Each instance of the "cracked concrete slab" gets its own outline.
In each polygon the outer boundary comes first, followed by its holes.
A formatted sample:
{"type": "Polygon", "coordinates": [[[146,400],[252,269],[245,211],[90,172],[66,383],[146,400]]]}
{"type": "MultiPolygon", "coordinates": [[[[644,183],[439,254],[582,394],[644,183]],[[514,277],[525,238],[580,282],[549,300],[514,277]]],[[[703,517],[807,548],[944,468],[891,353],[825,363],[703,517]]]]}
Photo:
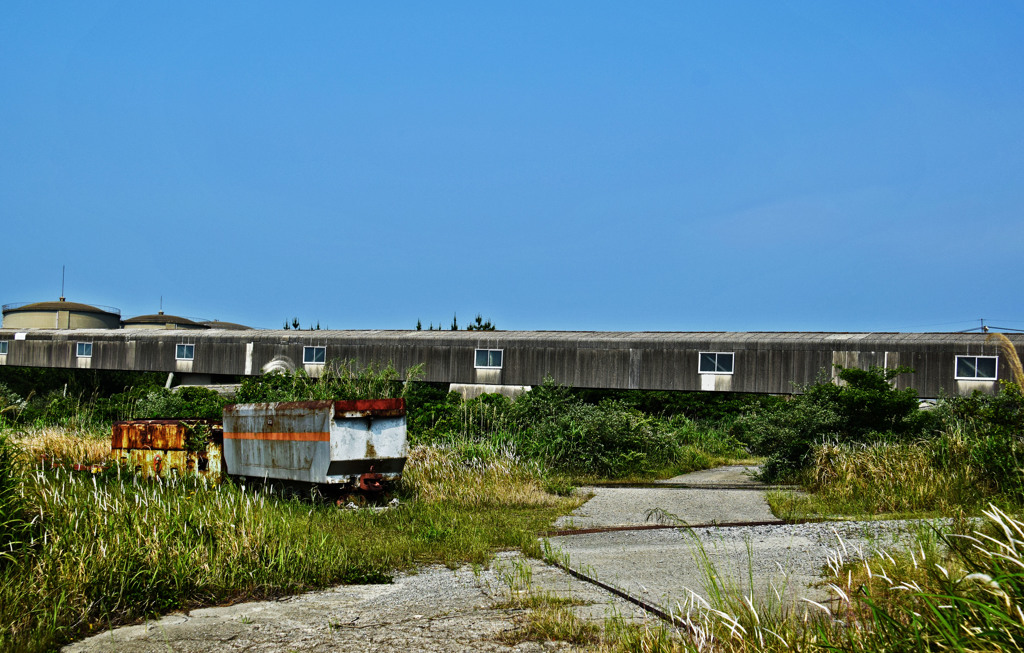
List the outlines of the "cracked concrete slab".
{"type": "Polygon", "coordinates": [[[664,482],[695,484],[706,486],[701,488],[669,488],[587,487],[580,490],[594,494],[591,499],[571,513],[558,519],[554,524],[557,529],[577,528],[582,529],[666,523],[705,524],[717,522],[769,522],[780,521],[772,513],[760,489],[765,487],[751,479],[756,468],[747,466],[731,466],[679,476],[664,482]],[[749,489],[732,489],[738,485],[749,486],[749,489]],[[718,489],[723,484],[730,489],[718,489]]]}
{"type": "Polygon", "coordinates": [[[614,613],[630,616],[635,607],[539,561],[508,553],[499,555],[489,569],[429,567],[412,574],[398,575],[392,584],[344,586],[276,600],[244,603],[171,614],[142,624],[114,629],[64,647],[65,653],[135,653],[221,651],[391,651],[545,651],[572,647],[559,643],[516,642],[516,631],[527,611],[509,603],[511,585],[523,591],[546,592],[580,601],[579,615],[599,622],[614,613]]]}

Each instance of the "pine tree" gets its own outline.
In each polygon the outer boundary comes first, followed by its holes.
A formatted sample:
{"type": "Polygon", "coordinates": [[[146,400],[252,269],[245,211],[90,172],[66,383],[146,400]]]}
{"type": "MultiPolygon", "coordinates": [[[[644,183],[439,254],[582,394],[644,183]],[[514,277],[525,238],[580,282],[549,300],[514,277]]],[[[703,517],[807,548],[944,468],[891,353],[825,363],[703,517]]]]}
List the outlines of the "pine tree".
{"type": "Polygon", "coordinates": [[[497,330],[496,328],[491,322],[489,318],[485,321],[479,313],[475,317],[475,322],[470,324],[465,328],[468,330],[491,331],[497,330]]]}

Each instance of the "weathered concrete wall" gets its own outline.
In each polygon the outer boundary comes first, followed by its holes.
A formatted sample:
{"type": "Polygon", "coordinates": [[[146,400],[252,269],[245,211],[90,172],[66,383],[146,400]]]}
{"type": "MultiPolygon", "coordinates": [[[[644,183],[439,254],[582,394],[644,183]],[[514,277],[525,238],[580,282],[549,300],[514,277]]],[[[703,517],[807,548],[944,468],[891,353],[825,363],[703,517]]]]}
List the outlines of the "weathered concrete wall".
{"type": "MultiPolygon", "coordinates": [[[[322,366],[303,364],[303,347],[325,347],[327,360],[354,360],[357,365],[392,363],[400,372],[422,362],[426,381],[513,386],[535,386],[549,376],[558,382],[576,387],[697,391],[704,389],[751,393],[787,394],[832,373],[836,364],[861,367],[906,365],[917,371],[899,378],[900,387],[914,387],[923,398],[979,389],[990,392],[998,389],[998,380],[958,380],[955,376],[956,355],[998,356],[998,379],[1007,379],[1010,371],[995,342],[980,334],[869,333],[865,334],[802,333],[613,333],[577,332],[286,331],[80,330],[35,330],[20,332],[0,328],[0,341],[7,341],[8,354],[0,356],[0,364],[27,366],[138,370],[210,375],[254,375],[276,366],[280,369],[303,368],[315,376],[322,366]],[[700,374],[699,352],[731,352],[734,356],[733,374],[700,374]],[[475,368],[475,349],[503,349],[502,369],[475,368]],[[175,361],[177,344],[194,344],[194,360],[175,361]],[[85,363],[75,355],[77,342],[92,342],[92,357],[85,363]]],[[[1019,351],[1024,345],[1024,335],[1011,337],[1019,351]]]]}

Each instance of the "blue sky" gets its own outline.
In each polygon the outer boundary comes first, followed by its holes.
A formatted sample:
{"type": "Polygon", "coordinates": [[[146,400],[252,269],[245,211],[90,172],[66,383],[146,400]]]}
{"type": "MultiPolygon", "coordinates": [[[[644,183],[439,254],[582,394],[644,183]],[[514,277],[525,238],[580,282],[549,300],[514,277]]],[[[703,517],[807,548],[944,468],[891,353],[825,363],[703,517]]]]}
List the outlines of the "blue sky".
{"type": "Polygon", "coordinates": [[[58,297],[64,264],[68,300],[120,307],[124,316],[165,312],[276,329],[291,318],[333,329],[408,328],[483,315],[505,329],[700,331],[705,330],[925,331],[964,329],[987,323],[1024,329],[1020,292],[1024,272],[1024,4],[1009,2],[540,2],[492,3],[6,2],[0,8],[0,195],[2,303],[48,300],[58,297]]]}

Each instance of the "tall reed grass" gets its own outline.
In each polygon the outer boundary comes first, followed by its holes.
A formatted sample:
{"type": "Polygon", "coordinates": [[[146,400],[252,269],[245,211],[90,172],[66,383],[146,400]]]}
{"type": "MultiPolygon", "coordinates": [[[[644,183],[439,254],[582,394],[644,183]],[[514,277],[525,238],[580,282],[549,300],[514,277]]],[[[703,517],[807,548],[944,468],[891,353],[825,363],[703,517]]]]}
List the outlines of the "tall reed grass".
{"type": "Polygon", "coordinates": [[[430,502],[448,502],[485,508],[492,505],[511,506],[552,506],[552,496],[544,490],[543,472],[535,462],[523,460],[510,445],[495,447],[482,446],[478,443],[464,443],[464,446],[416,446],[410,452],[407,469],[401,482],[406,495],[416,500],[430,502]]]}
{"type": "Polygon", "coordinates": [[[951,418],[940,433],[930,438],[907,442],[883,441],[870,444],[840,444],[827,442],[813,447],[810,465],[800,479],[812,495],[800,496],[783,493],[771,493],[768,498],[777,515],[793,518],[827,515],[952,516],[978,513],[990,503],[1011,509],[1019,507],[1024,499],[1024,471],[1020,467],[1024,445],[1013,431],[981,429],[969,420],[951,418]]]}
{"type": "Polygon", "coordinates": [[[100,464],[109,461],[111,453],[111,433],[109,429],[92,426],[86,428],[47,426],[28,426],[8,431],[10,439],[24,450],[25,454],[32,460],[46,459],[52,464],[100,464]]]}

